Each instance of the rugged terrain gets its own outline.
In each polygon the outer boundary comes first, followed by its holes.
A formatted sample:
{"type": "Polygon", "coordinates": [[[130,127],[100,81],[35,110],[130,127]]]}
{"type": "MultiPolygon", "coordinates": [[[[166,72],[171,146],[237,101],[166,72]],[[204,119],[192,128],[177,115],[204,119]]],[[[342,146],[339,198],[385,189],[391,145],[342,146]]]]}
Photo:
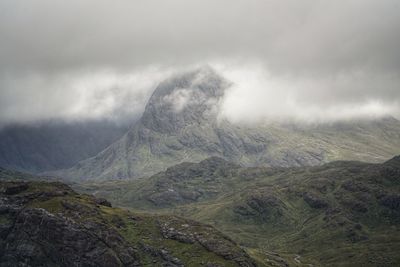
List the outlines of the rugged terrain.
{"type": "Polygon", "coordinates": [[[136,213],[112,207],[108,201],[88,195],[77,194],[66,185],[58,182],[38,182],[0,181],[0,266],[187,266],[256,266],[257,262],[251,258],[247,253],[226,236],[222,234],[211,226],[173,216],[136,213]]]}
{"type": "Polygon", "coordinates": [[[280,166],[284,167],[318,165],[335,160],[357,160],[371,162],[381,162],[395,156],[400,149],[400,122],[392,117],[340,122],[329,124],[307,125],[277,123],[259,124],[255,126],[232,123],[220,116],[219,107],[225,93],[230,87],[230,83],[210,68],[202,68],[195,71],[172,77],[159,85],[149,100],[142,116],[123,137],[95,156],[80,162],[71,168],[49,173],[77,181],[82,180],[99,180],[137,178],[154,174],[178,163],[187,161],[197,162],[212,156],[217,156],[245,166],[280,166]]]}
{"type": "Polygon", "coordinates": [[[316,266],[395,266],[400,264],[400,177],[400,155],[382,164],[339,161],[315,167],[275,168],[253,167],[247,168],[231,163],[219,158],[210,158],[199,163],[183,163],[172,167],[149,178],[126,181],[109,181],[76,186],[80,191],[93,193],[97,196],[105,197],[115,204],[137,210],[144,210],[162,213],[171,213],[191,218],[213,225],[251,251],[252,255],[267,263],[271,260],[265,255],[274,255],[287,259],[280,264],[312,264],[316,266]]]}

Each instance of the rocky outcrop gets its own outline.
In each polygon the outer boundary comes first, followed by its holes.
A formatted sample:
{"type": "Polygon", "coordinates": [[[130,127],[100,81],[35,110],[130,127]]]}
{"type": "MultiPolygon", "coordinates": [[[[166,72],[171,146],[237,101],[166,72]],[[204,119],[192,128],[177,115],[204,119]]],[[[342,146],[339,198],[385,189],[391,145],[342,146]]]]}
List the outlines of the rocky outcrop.
{"type": "Polygon", "coordinates": [[[328,203],[324,200],[320,198],[316,195],[312,193],[308,192],[306,192],[303,194],[303,198],[306,203],[312,208],[319,209],[327,208],[328,207],[328,203]]]}
{"type": "Polygon", "coordinates": [[[4,194],[8,195],[12,195],[17,194],[28,189],[28,185],[25,183],[14,183],[13,185],[6,188],[5,187],[4,194]]]}
{"type": "Polygon", "coordinates": [[[194,221],[189,224],[180,224],[175,220],[171,220],[171,221],[160,223],[161,230],[164,237],[169,239],[173,239],[183,243],[187,243],[191,244],[198,243],[209,251],[214,253],[228,260],[232,260],[238,264],[238,266],[247,267],[255,267],[256,265],[255,261],[250,258],[244,251],[236,246],[232,240],[227,237],[221,238],[215,238],[216,230],[210,226],[208,226],[206,231],[199,232],[195,229],[200,225],[194,221]]]}
{"type": "Polygon", "coordinates": [[[10,228],[2,241],[3,248],[1,256],[1,266],[14,266],[21,263],[31,266],[47,266],[55,264],[66,266],[140,266],[132,248],[123,243],[123,239],[117,234],[109,230],[102,231],[102,235],[108,237],[105,240],[95,234],[90,232],[82,225],[76,223],[61,216],[52,214],[43,209],[24,209],[19,212],[16,210],[9,210],[9,214],[16,213],[16,217],[10,216],[14,223],[10,228]],[[111,243],[107,240],[118,240],[111,243]]]}
{"type": "Polygon", "coordinates": [[[145,198],[157,207],[167,207],[175,205],[196,202],[200,201],[203,197],[209,197],[214,193],[212,189],[201,186],[207,184],[210,188],[212,184],[218,184],[218,179],[227,179],[237,172],[241,167],[237,165],[229,162],[221,158],[216,157],[212,157],[197,163],[191,163],[185,162],[169,168],[164,172],[158,173],[149,179],[155,179],[154,188],[145,198]],[[198,181],[199,186],[194,185],[188,187],[187,185],[198,181]]]}
{"type": "Polygon", "coordinates": [[[136,266],[186,266],[189,260],[184,253],[193,255],[204,254],[205,258],[190,259],[190,262],[198,266],[200,262],[209,262],[218,266],[255,266],[254,262],[240,247],[210,226],[170,216],[144,216],[136,215],[127,211],[111,208],[111,204],[106,200],[87,195],[79,195],[66,186],[60,183],[33,182],[29,183],[17,182],[0,182],[0,266],[136,266]],[[172,240],[185,244],[183,248],[166,240],[172,240]]]}
{"type": "MultiPolygon", "coordinates": [[[[42,208],[31,208],[25,204],[39,200],[41,195],[54,196],[58,195],[50,192],[39,192],[35,191],[27,194],[13,197],[0,197],[1,218],[9,223],[2,224],[0,262],[0,266],[15,266],[23,264],[27,266],[51,266],[55,265],[64,266],[140,266],[133,248],[125,242],[123,238],[111,228],[95,226],[96,232],[89,228],[87,223],[81,223],[61,213],[52,213],[42,208]]],[[[5,195],[11,191],[14,195],[29,189],[29,183],[9,183],[3,186],[5,195]]],[[[68,213],[89,213],[84,206],[68,204],[68,213]]],[[[67,193],[61,195],[74,195],[70,188],[67,193]]],[[[70,203],[65,199],[63,203],[70,203]]]]}
{"type": "Polygon", "coordinates": [[[271,188],[267,187],[268,188],[260,188],[256,190],[242,203],[237,204],[232,208],[233,213],[237,215],[242,219],[248,220],[249,219],[259,221],[264,223],[273,222],[275,223],[284,220],[284,211],[286,208],[285,204],[279,199],[271,188]]]}
{"type": "Polygon", "coordinates": [[[399,211],[400,211],[400,195],[386,195],[380,199],[380,204],[394,210],[399,211]]]}

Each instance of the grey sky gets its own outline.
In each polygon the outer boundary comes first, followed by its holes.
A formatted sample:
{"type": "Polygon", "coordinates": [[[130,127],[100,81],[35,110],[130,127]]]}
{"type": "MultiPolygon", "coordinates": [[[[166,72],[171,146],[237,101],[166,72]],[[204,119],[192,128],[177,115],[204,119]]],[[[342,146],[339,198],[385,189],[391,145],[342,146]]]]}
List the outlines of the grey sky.
{"type": "Polygon", "coordinates": [[[178,0],[136,0],[132,1],[78,0],[63,1],[55,0],[39,1],[1,0],[0,8],[0,122],[39,120],[43,118],[81,118],[105,116],[133,116],[140,113],[147,98],[157,83],[172,72],[207,63],[217,68],[236,83],[224,103],[224,111],[231,117],[237,117],[235,110],[242,110],[239,116],[282,117],[303,117],[307,119],[316,113],[334,118],[336,113],[344,113],[338,118],[351,116],[356,110],[365,109],[362,113],[392,113],[398,117],[400,97],[400,2],[396,0],[347,0],[340,1],[290,0],[286,1],[250,0],[204,0],[200,1],[178,0]],[[242,78],[248,74],[252,79],[242,78]],[[324,114],[328,107],[330,114],[324,114]]]}

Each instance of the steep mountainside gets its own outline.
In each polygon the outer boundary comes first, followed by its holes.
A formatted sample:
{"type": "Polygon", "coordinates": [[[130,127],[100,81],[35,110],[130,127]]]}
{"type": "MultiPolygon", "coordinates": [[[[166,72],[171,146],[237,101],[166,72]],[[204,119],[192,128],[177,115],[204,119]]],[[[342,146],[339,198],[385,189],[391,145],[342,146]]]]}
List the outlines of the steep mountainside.
{"type": "Polygon", "coordinates": [[[106,121],[87,121],[85,122],[43,122],[36,125],[11,125],[4,128],[0,129],[0,166],[5,168],[34,173],[70,167],[82,160],[93,156],[121,137],[129,128],[123,125],[116,125],[115,123],[106,121]]]}
{"type": "Polygon", "coordinates": [[[144,178],[132,181],[109,181],[101,183],[89,183],[84,186],[77,186],[81,191],[94,193],[98,196],[107,197],[114,204],[139,210],[173,213],[211,224],[244,246],[249,248],[253,255],[268,262],[266,255],[279,255],[299,266],[310,264],[317,266],[398,266],[400,262],[400,166],[400,155],[382,164],[338,161],[314,167],[279,168],[241,167],[218,158],[211,158],[198,163],[183,163],[170,168],[149,178],[144,178]]]}
{"type": "Polygon", "coordinates": [[[293,166],[316,165],[326,162],[339,159],[377,162],[385,160],[395,155],[400,149],[400,122],[392,118],[387,118],[376,120],[354,121],[314,126],[310,125],[306,126],[273,123],[255,127],[232,124],[218,115],[219,103],[230,84],[210,68],[205,68],[174,77],[160,84],[150,99],[140,120],[118,141],[94,157],[83,161],[69,169],[55,172],[56,175],[73,179],[95,179],[136,178],[153,174],[177,163],[186,161],[197,162],[211,156],[217,156],[247,166],[293,166]]]}
{"type": "Polygon", "coordinates": [[[245,267],[260,266],[243,250],[227,237],[210,226],[173,216],[159,216],[135,213],[111,207],[110,203],[105,200],[86,195],[79,195],[62,183],[28,182],[0,182],[0,266],[171,266],[241,266],[245,267]]]}

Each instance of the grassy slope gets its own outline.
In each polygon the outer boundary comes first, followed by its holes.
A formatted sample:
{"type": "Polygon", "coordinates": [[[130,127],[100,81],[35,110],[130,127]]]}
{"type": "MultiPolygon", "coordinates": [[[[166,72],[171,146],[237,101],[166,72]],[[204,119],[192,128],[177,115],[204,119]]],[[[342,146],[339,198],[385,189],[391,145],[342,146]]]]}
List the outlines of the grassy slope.
{"type": "Polygon", "coordinates": [[[134,209],[181,215],[211,224],[244,246],[248,247],[255,257],[265,258],[266,253],[272,251],[277,252],[293,264],[299,264],[294,259],[298,254],[300,262],[318,265],[350,266],[359,265],[371,266],[380,265],[395,265],[400,263],[400,256],[397,252],[400,248],[400,160],[397,158],[385,164],[369,164],[357,162],[335,162],[318,167],[284,169],[276,168],[243,168],[223,162],[214,159],[198,164],[180,164],[152,177],[135,181],[119,181],[96,184],[87,184],[79,189],[106,197],[116,204],[134,209]]]}
{"type": "Polygon", "coordinates": [[[313,166],[336,160],[353,160],[371,162],[381,162],[390,158],[398,153],[400,146],[400,122],[393,118],[381,118],[383,119],[354,121],[317,125],[302,125],[272,123],[254,128],[249,126],[232,124],[225,121],[220,122],[190,121],[183,128],[171,133],[165,133],[146,128],[141,121],[137,123],[128,134],[94,157],[85,160],[70,169],[55,171],[50,173],[76,181],[89,180],[103,180],[149,176],[176,164],[187,161],[197,162],[212,156],[217,156],[233,162],[247,166],[313,166]]]}

